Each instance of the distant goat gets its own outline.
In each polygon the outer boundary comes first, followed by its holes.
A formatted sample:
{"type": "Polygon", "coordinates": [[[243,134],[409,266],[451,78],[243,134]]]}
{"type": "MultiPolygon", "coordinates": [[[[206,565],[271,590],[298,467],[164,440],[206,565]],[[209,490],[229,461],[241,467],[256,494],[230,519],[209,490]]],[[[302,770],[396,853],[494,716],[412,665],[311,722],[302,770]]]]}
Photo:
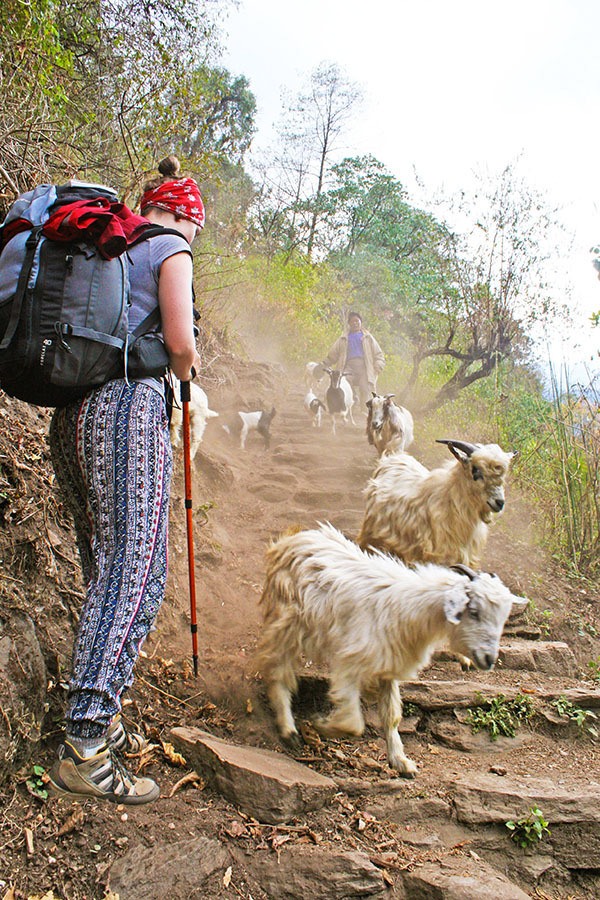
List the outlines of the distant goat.
{"type": "Polygon", "coordinates": [[[381,396],[372,391],[372,397],[366,403],[368,409],[366,431],[368,442],[375,446],[380,456],[385,453],[406,449],[412,443],[414,425],[412,416],[408,409],[398,405],[393,402],[394,393],[381,396]]]}
{"type": "MultiPolygon", "coordinates": [[[[209,408],[207,395],[201,387],[193,382],[190,382],[190,402],[189,407],[190,429],[190,458],[194,459],[203,437],[208,419],[220,415],[209,408]]],[[[172,446],[177,447],[181,444],[182,438],[183,415],[180,400],[180,394],[181,390],[180,383],[176,377],[172,375],[173,397],[170,425],[170,433],[172,446]]]]}
{"type": "Polygon", "coordinates": [[[352,408],[354,401],[352,388],[346,376],[346,373],[326,368],[325,369],[330,378],[330,384],[326,392],[325,399],[326,406],[332,420],[332,429],[334,436],[336,433],[336,418],[339,417],[347,424],[349,418],[353,425],[355,424],[352,413],[352,408]]]}
{"type": "Polygon", "coordinates": [[[291,711],[291,698],[297,687],[297,673],[302,667],[302,655],[330,668],[329,696],[334,711],[314,722],[316,729],[326,737],[363,734],[364,722],[360,704],[360,694],[375,692],[385,735],[389,765],[410,778],[418,772],[415,763],[406,757],[398,728],[403,713],[398,681],[413,679],[440,645],[448,645],[456,652],[468,655],[481,670],[491,670],[497,659],[501,634],[513,604],[523,605],[528,601],[513,595],[498,577],[459,566],[453,569],[428,564],[409,568],[395,558],[376,552],[366,553],[329,524],[280,538],[268,550],[266,580],[261,599],[264,622],[259,645],[259,663],[282,739],[296,746],[301,743],[291,711]]]}
{"type": "Polygon", "coordinates": [[[306,387],[315,391],[325,377],[326,371],[323,365],[317,362],[308,362],[305,367],[304,379],[306,387]]]}
{"type": "Polygon", "coordinates": [[[488,525],[493,515],[501,512],[505,503],[505,482],[513,453],[504,451],[496,444],[473,444],[457,440],[439,440],[448,446],[457,460],[430,471],[408,453],[398,452],[381,458],[366,488],[365,516],[357,540],[361,548],[372,547],[391,552],[407,562],[431,562],[449,565],[459,563],[477,566],[487,538],[488,525]]]}
{"type": "Polygon", "coordinates": [[[250,431],[255,430],[261,435],[264,441],[264,447],[268,450],[270,446],[270,428],[272,420],[277,412],[274,406],[270,412],[263,410],[249,412],[241,411],[237,412],[230,421],[222,426],[225,431],[232,436],[240,438],[240,448],[245,449],[247,437],[250,431]]]}
{"type": "Polygon", "coordinates": [[[304,407],[311,416],[313,427],[321,428],[322,411],[327,411],[325,404],[317,397],[311,388],[304,397],[304,407]]]}

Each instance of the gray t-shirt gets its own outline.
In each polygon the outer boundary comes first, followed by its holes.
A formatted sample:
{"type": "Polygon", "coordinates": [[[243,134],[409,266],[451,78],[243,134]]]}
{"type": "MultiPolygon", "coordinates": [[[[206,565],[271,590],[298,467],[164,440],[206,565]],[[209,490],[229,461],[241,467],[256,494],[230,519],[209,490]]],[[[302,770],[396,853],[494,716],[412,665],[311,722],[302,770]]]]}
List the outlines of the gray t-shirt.
{"type": "MultiPolygon", "coordinates": [[[[181,252],[191,253],[190,246],[183,236],[168,234],[153,237],[132,246],[128,251],[131,306],[129,312],[129,331],[134,331],[144,318],[158,306],[158,288],[160,268],[166,259],[181,252]]],[[[134,380],[148,384],[163,394],[162,380],[152,378],[140,378],[134,380]]]]}

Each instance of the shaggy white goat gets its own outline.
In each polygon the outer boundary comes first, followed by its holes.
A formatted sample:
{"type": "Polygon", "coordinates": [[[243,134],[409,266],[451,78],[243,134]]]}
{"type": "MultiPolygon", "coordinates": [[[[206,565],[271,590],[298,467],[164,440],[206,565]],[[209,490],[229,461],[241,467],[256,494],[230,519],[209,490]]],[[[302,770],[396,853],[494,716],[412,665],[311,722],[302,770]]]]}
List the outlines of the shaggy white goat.
{"type": "Polygon", "coordinates": [[[368,409],[366,431],[368,442],[375,446],[380,456],[386,453],[405,450],[413,442],[414,421],[409,410],[393,402],[394,393],[381,396],[372,391],[372,397],[365,403],[368,409]]]}
{"type": "Polygon", "coordinates": [[[292,714],[291,699],[297,687],[297,673],[302,667],[302,655],[328,665],[330,672],[329,697],[334,707],[329,716],[316,719],[315,728],[326,737],[363,734],[364,722],[360,704],[361,694],[375,692],[386,740],[389,765],[410,778],[418,771],[414,762],[406,757],[398,729],[402,714],[399,681],[413,679],[428,662],[435,648],[447,644],[456,652],[470,656],[479,669],[490,670],[497,660],[501,633],[513,604],[526,605],[526,599],[514,596],[498,577],[457,566],[455,570],[429,564],[409,568],[395,558],[378,552],[365,552],[329,524],[324,525],[281,538],[268,549],[266,580],[261,599],[264,621],[259,646],[259,661],[281,737],[292,745],[301,743],[292,714]]]}
{"type": "Polygon", "coordinates": [[[315,362],[308,362],[305,367],[304,379],[306,387],[315,391],[318,387],[326,374],[325,369],[321,363],[315,362]]]}
{"type": "Polygon", "coordinates": [[[457,440],[441,440],[446,443],[457,460],[430,471],[406,452],[398,452],[381,458],[366,488],[365,514],[357,542],[362,548],[373,547],[395,554],[406,562],[431,562],[448,565],[459,563],[477,566],[487,538],[489,523],[493,515],[501,512],[505,502],[505,482],[513,453],[504,451],[496,444],[477,445],[457,440]]]}
{"type": "Polygon", "coordinates": [[[335,436],[336,432],[336,418],[339,416],[346,425],[349,419],[352,424],[355,424],[352,412],[354,401],[353,391],[345,373],[329,368],[325,368],[325,372],[330,376],[330,384],[326,392],[325,399],[326,406],[332,420],[332,431],[335,436]]]}
{"type": "Polygon", "coordinates": [[[320,428],[322,419],[322,410],[327,411],[325,404],[317,397],[311,388],[304,397],[304,406],[307,411],[312,417],[312,423],[314,427],[320,428]]]}
{"type": "MultiPolygon", "coordinates": [[[[194,459],[203,437],[208,419],[220,415],[209,408],[207,395],[201,387],[193,382],[190,382],[190,402],[189,407],[190,429],[190,458],[194,459]]],[[[172,384],[174,395],[170,425],[170,432],[172,447],[178,447],[182,441],[183,412],[180,400],[180,381],[172,375],[172,384]]]]}
{"type": "Polygon", "coordinates": [[[277,412],[274,406],[270,412],[260,410],[248,412],[244,411],[237,412],[230,422],[222,426],[225,431],[232,436],[239,436],[240,440],[240,448],[245,449],[247,437],[250,431],[256,430],[263,438],[265,449],[269,449],[270,445],[270,428],[272,420],[277,412]]]}

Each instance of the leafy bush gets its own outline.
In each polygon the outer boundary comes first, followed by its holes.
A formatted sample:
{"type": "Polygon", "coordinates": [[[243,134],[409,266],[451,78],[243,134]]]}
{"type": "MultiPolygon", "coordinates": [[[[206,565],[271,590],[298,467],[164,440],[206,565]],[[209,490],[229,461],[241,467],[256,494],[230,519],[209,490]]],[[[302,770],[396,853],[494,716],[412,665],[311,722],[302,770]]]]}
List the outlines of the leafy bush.
{"type": "Polygon", "coordinates": [[[593,724],[588,724],[590,719],[597,720],[597,715],[590,710],[586,710],[574,704],[563,695],[551,703],[561,717],[567,718],[572,722],[580,729],[586,731],[594,737],[598,737],[598,731],[593,724]]]}
{"type": "Polygon", "coordinates": [[[474,734],[487,729],[492,741],[496,740],[500,735],[514,737],[519,724],[530,720],[534,713],[534,708],[531,699],[519,694],[512,700],[507,700],[503,693],[468,711],[467,720],[474,734]]]}

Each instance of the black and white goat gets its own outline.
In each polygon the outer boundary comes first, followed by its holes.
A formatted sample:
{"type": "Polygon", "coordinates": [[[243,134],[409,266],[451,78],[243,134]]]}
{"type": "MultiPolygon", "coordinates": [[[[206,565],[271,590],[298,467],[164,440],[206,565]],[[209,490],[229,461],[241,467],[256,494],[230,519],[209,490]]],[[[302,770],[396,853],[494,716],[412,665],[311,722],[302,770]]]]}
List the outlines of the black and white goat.
{"type": "Polygon", "coordinates": [[[274,405],[270,411],[260,410],[248,412],[244,411],[237,412],[230,421],[222,426],[225,431],[233,437],[239,436],[240,440],[240,448],[245,449],[248,435],[250,431],[255,431],[262,436],[266,450],[270,449],[270,429],[271,423],[276,413],[274,405]]]}
{"type": "Polygon", "coordinates": [[[368,409],[366,431],[368,442],[376,448],[380,456],[384,454],[406,449],[413,442],[414,425],[413,418],[409,410],[393,402],[394,393],[381,396],[372,391],[372,397],[366,403],[368,409]]]}
{"type": "Polygon", "coordinates": [[[348,374],[329,368],[324,368],[330,378],[330,384],[326,392],[325,399],[327,410],[332,420],[332,431],[335,436],[336,432],[336,419],[339,417],[346,425],[350,419],[350,423],[355,424],[352,413],[354,398],[352,388],[346,376],[348,374]]]}
{"type": "Polygon", "coordinates": [[[265,586],[260,601],[264,618],[257,658],[282,739],[295,746],[301,742],[291,710],[291,698],[297,687],[297,673],[302,669],[304,657],[329,666],[332,713],[315,721],[316,729],[327,738],[362,734],[365,726],[360,703],[361,694],[375,693],[386,740],[389,765],[410,778],[418,772],[415,763],[406,757],[398,729],[402,714],[399,682],[413,679],[429,661],[436,647],[447,644],[456,653],[468,655],[480,670],[490,670],[497,660],[502,630],[513,605],[524,606],[528,600],[513,595],[497,576],[474,572],[463,565],[450,568],[429,564],[409,568],[391,555],[363,551],[328,523],[317,528],[283,536],[268,549],[265,586]]]}
{"type": "Polygon", "coordinates": [[[322,412],[327,410],[325,404],[317,397],[311,388],[304,397],[304,407],[311,416],[313,426],[317,428],[321,428],[322,412]]]}

